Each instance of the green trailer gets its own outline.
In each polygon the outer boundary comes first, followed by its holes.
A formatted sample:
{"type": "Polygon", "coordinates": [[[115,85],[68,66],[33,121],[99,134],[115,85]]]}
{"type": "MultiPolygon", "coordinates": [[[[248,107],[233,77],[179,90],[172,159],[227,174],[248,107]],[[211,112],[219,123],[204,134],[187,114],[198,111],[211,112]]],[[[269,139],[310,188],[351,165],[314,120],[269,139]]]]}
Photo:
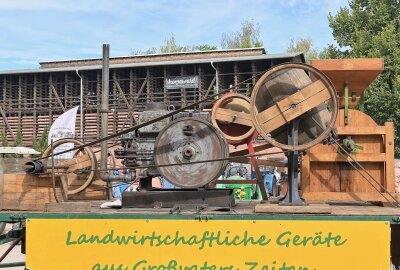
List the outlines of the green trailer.
{"type": "Polygon", "coordinates": [[[19,224],[18,229],[10,231],[2,236],[2,242],[21,242],[21,252],[26,254],[26,261],[0,264],[1,269],[22,266],[26,269],[89,269],[152,270],[199,269],[226,270],[343,269],[398,269],[400,261],[400,209],[365,205],[360,206],[317,204],[302,206],[282,206],[271,204],[263,204],[258,201],[239,201],[231,210],[183,207],[174,210],[168,209],[101,209],[93,202],[90,209],[79,209],[78,203],[74,211],[63,211],[74,203],[67,203],[68,207],[62,205],[50,212],[29,212],[17,211],[0,213],[0,221],[19,224]]]}

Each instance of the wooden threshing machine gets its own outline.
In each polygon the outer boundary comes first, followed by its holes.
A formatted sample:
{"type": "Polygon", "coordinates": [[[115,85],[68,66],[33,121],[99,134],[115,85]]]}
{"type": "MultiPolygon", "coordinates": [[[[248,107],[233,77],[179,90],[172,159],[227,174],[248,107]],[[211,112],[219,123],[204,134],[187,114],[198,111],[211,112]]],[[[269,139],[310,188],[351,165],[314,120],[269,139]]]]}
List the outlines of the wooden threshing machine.
{"type": "MultiPolygon", "coordinates": [[[[72,139],[65,141],[74,145],[72,149],[55,153],[56,142],[39,158],[26,163],[26,174],[4,175],[0,221],[17,224],[16,229],[0,237],[0,242],[13,241],[14,246],[21,241],[27,262],[0,263],[0,268],[24,265],[26,269],[157,270],[271,270],[387,269],[400,266],[400,215],[398,197],[394,192],[393,139],[393,123],[377,126],[371,118],[354,108],[363,91],[383,69],[382,59],[315,60],[311,66],[303,63],[287,63],[273,66],[239,84],[258,79],[252,90],[251,98],[233,93],[236,85],[182,108],[167,108],[161,104],[151,104],[140,114],[136,124],[116,134],[106,134],[95,142],[85,143],[72,139]],[[258,184],[263,199],[233,202],[231,189],[215,189],[215,182],[231,161],[251,164],[257,177],[242,182],[258,184]],[[260,176],[259,165],[287,167],[288,189],[285,195],[271,200],[260,176]],[[139,190],[123,192],[121,209],[99,209],[108,189],[125,183],[138,183],[139,190]],[[106,159],[112,156],[106,141],[117,138],[121,147],[115,149],[115,157],[122,160],[120,165],[107,165],[106,159]],[[154,177],[162,177],[180,189],[160,189],[153,186],[152,181],[154,177]],[[202,102],[217,99],[211,112],[196,110],[202,102]],[[279,161],[260,157],[272,154],[274,148],[287,160],[279,161]],[[73,151],[73,159],[55,160],[56,155],[73,151]],[[229,146],[245,145],[244,149],[229,152],[229,146]],[[265,140],[261,145],[253,146],[254,138],[265,140]],[[98,156],[97,143],[102,143],[102,156],[98,156]],[[385,204],[376,205],[376,201],[389,203],[393,208],[385,204]],[[98,167],[99,158],[104,166],[98,167]]],[[[108,45],[104,45],[103,58],[103,94],[108,97],[108,45]]],[[[107,101],[102,102],[103,120],[107,123],[107,101]]]]}

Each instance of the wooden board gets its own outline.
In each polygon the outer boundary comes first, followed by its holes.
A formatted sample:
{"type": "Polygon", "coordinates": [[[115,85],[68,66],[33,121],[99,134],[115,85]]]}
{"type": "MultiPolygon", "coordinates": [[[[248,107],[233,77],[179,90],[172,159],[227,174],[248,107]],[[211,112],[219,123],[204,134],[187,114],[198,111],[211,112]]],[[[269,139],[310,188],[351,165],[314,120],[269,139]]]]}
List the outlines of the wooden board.
{"type": "MultiPolygon", "coordinates": [[[[384,191],[376,182],[365,173],[360,172],[354,169],[337,151],[338,146],[318,144],[306,152],[303,157],[301,168],[302,175],[301,184],[304,198],[308,200],[335,200],[342,195],[337,195],[342,193],[355,194],[362,194],[362,197],[343,195],[347,200],[355,200],[386,201],[379,194],[374,187],[380,191],[384,191]]],[[[341,109],[335,125],[340,136],[345,137],[350,135],[355,142],[364,148],[359,150],[357,154],[353,154],[352,157],[359,162],[378,183],[386,188],[390,193],[394,192],[394,154],[393,123],[386,123],[385,126],[378,126],[371,118],[362,112],[350,109],[348,126],[344,124],[344,110],[341,109]]],[[[353,161],[347,157],[347,161],[353,161]]]]}
{"type": "Polygon", "coordinates": [[[340,98],[344,96],[344,86],[346,81],[348,82],[349,96],[353,91],[359,98],[365,90],[376,78],[384,69],[384,62],[383,58],[360,58],[358,59],[326,59],[312,60],[311,65],[319,69],[327,75],[334,85],[339,94],[340,98]]]}
{"type": "Polygon", "coordinates": [[[50,202],[52,203],[47,203],[45,206],[45,211],[48,212],[60,213],[67,212],[91,212],[91,202],[66,202],[58,203],[50,202]]]}
{"type": "Polygon", "coordinates": [[[215,119],[219,120],[220,121],[224,121],[230,123],[238,124],[246,126],[253,127],[253,122],[251,121],[251,117],[249,113],[235,111],[228,109],[222,108],[218,108],[215,113],[215,119]]]}
{"type": "MultiPolygon", "coordinates": [[[[3,181],[1,187],[3,191],[0,197],[0,207],[4,210],[35,210],[44,211],[47,203],[56,202],[53,191],[52,184],[52,178],[47,176],[45,177],[41,177],[29,175],[22,173],[17,174],[4,174],[3,181]]],[[[78,194],[73,195],[69,197],[69,200],[77,201],[98,200],[106,200],[107,192],[105,188],[105,182],[98,180],[92,183],[86,190],[78,194]]],[[[62,195],[57,183],[56,194],[61,201],[62,195]]]]}
{"type": "Polygon", "coordinates": [[[275,204],[259,204],[255,206],[255,211],[256,213],[260,213],[277,214],[275,213],[284,214],[331,214],[332,210],[330,205],[324,204],[315,205],[293,206],[283,206],[275,204]]]}
{"type": "Polygon", "coordinates": [[[335,205],[317,204],[313,204],[305,206],[283,206],[267,204],[260,204],[255,206],[255,213],[282,214],[313,214],[337,216],[370,216],[393,215],[400,215],[400,209],[398,208],[385,207],[369,206],[343,206],[335,205]]]}
{"type": "Polygon", "coordinates": [[[257,119],[263,129],[267,134],[277,129],[285,124],[331,98],[328,90],[321,81],[318,80],[307,86],[301,90],[278,102],[273,106],[261,112],[257,115],[257,119]]]}
{"type": "MultiPolygon", "coordinates": [[[[307,201],[347,201],[345,202],[354,201],[359,201],[382,202],[388,202],[382,195],[377,192],[303,192],[301,197],[307,201]]],[[[400,194],[394,193],[390,193],[396,200],[400,201],[400,194]]],[[[392,202],[394,201],[387,193],[383,194],[392,202]]]]}

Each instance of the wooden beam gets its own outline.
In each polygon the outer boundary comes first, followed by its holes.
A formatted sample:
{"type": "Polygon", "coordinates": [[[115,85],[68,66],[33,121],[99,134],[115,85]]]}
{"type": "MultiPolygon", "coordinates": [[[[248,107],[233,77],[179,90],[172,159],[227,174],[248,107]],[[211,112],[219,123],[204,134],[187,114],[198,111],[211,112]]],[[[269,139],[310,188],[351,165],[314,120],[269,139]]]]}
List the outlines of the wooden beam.
{"type": "Polygon", "coordinates": [[[217,109],[214,114],[216,115],[214,116],[216,120],[223,121],[227,122],[231,124],[238,124],[246,126],[253,127],[254,126],[249,113],[235,111],[228,109],[221,108],[217,108],[217,109]]]}
{"type": "Polygon", "coordinates": [[[340,135],[384,135],[386,132],[386,128],[383,126],[367,126],[363,127],[355,126],[340,126],[338,127],[337,128],[337,134],[340,135]]]}
{"type": "Polygon", "coordinates": [[[331,98],[329,91],[325,86],[322,81],[319,80],[307,86],[301,90],[278,102],[274,105],[258,114],[257,119],[262,128],[267,134],[277,129],[292,120],[331,98]]]}
{"type": "MultiPolygon", "coordinates": [[[[336,201],[371,201],[388,202],[380,193],[376,192],[303,192],[300,196],[307,201],[325,201],[329,200],[336,201]]],[[[394,193],[390,195],[393,195],[398,201],[400,198],[400,194],[394,193]]],[[[395,201],[387,194],[385,192],[384,195],[393,202],[395,201]]]]}
{"type": "Polygon", "coordinates": [[[126,98],[126,97],[116,77],[115,73],[114,72],[113,79],[115,84],[117,88],[117,90],[120,95],[127,106],[129,110],[128,116],[129,115],[130,115],[134,121],[135,118],[134,117],[133,109],[131,105],[126,98]]]}
{"type": "MultiPolygon", "coordinates": [[[[271,144],[267,143],[260,145],[254,147],[254,151],[257,152],[274,147],[271,144]]],[[[249,154],[249,153],[248,149],[244,149],[242,150],[241,150],[230,152],[230,156],[240,156],[244,155],[249,154]]]]}
{"type": "Polygon", "coordinates": [[[214,76],[205,94],[204,98],[207,98],[209,94],[209,93],[211,90],[216,81],[216,76],[214,76]]]}
{"type": "Polygon", "coordinates": [[[316,205],[306,205],[302,206],[302,205],[293,206],[287,205],[289,206],[283,206],[283,207],[277,204],[257,204],[255,207],[255,212],[258,213],[282,214],[329,214],[333,211],[331,206],[326,204],[316,205]]]}
{"type": "Polygon", "coordinates": [[[386,135],[385,138],[385,150],[386,154],[385,173],[385,186],[389,193],[390,192],[395,192],[395,171],[394,150],[394,126],[393,122],[385,122],[385,127],[384,125],[386,135]]]}
{"type": "Polygon", "coordinates": [[[52,85],[52,80],[50,76],[49,85],[52,91],[56,98],[56,99],[63,111],[64,113],[66,110],[56,90],[53,84],[52,85]]]}
{"type": "MultiPolygon", "coordinates": [[[[139,97],[144,89],[148,82],[148,77],[146,77],[146,78],[143,82],[137,94],[137,95],[134,100],[133,104],[131,106],[133,111],[139,99],[139,97]]],[[[127,122],[129,118],[127,117],[124,122],[120,130],[120,131],[124,129],[127,122]]],[[[135,119],[133,119],[134,121],[135,123],[135,119]]]]}
{"type": "MultiPolygon", "coordinates": [[[[0,112],[2,116],[4,122],[8,131],[9,131],[11,136],[12,136],[13,140],[15,140],[15,136],[13,131],[7,119],[7,117],[4,112],[1,105],[0,106],[0,112]]],[[[6,137],[6,134],[5,135],[6,137]]]]}
{"type": "MultiPolygon", "coordinates": [[[[275,167],[286,167],[288,166],[286,162],[278,161],[274,160],[262,159],[257,159],[258,166],[259,165],[275,167]]],[[[237,158],[230,160],[233,162],[242,163],[251,164],[251,158],[245,157],[237,157],[237,158]]]]}
{"type": "MultiPolygon", "coordinates": [[[[341,154],[337,153],[310,153],[310,161],[313,162],[351,162],[353,161],[350,157],[344,158],[341,154]]],[[[351,155],[356,161],[361,162],[385,162],[386,160],[386,154],[384,153],[359,153],[357,154],[353,154],[351,155]]]]}

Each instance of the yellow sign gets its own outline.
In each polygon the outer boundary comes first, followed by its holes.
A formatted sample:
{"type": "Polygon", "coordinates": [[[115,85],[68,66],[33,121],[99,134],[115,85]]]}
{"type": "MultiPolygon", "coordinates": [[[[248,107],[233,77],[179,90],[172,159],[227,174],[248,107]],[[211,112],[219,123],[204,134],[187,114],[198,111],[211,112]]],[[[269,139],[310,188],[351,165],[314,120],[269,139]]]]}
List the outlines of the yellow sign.
{"type": "Polygon", "coordinates": [[[27,221],[26,268],[32,270],[58,269],[100,270],[303,270],[390,269],[390,225],[380,221],[337,221],[273,220],[200,220],[118,219],[32,219],[27,221]]]}

